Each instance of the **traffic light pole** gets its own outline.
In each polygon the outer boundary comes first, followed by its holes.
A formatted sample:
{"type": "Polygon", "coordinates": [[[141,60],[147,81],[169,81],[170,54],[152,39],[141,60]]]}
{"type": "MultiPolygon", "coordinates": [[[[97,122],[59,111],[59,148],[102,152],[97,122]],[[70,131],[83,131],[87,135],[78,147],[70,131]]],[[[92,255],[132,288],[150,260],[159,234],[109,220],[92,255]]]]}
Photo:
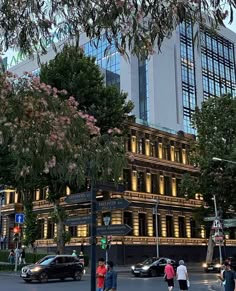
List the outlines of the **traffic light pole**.
{"type": "MultiPolygon", "coordinates": [[[[15,251],[15,266],[14,271],[17,272],[18,261],[19,257],[18,259],[18,253],[19,241],[20,237],[20,233],[19,231],[18,241],[17,239],[16,244],[17,254],[15,251]]],[[[18,229],[20,229],[20,224],[18,224],[18,229]]]]}
{"type": "Polygon", "coordinates": [[[91,275],[90,280],[91,284],[91,291],[96,291],[96,192],[94,188],[94,186],[92,183],[91,188],[91,198],[92,196],[91,203],[91,275]]]}

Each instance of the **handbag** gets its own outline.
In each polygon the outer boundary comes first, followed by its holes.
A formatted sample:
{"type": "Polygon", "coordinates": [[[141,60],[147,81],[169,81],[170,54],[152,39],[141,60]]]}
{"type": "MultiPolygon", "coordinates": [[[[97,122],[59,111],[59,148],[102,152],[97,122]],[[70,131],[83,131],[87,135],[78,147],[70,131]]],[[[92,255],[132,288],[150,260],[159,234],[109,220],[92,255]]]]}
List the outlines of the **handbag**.
{"type": "Polygon", "coordinates": [[[190,286],[190,282],[191,281],[187,280],[187,285],[188,289],[190,286]]]}

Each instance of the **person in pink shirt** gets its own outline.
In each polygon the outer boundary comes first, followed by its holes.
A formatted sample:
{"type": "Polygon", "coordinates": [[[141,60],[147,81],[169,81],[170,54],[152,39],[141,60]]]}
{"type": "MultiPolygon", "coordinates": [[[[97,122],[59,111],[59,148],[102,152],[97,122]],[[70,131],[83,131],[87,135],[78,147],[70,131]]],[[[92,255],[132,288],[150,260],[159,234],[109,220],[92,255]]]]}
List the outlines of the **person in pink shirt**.
{"type": "Polygon", "coordinates": [[[171,260],[168,259],[167,261],[167,265],[166,265],[164,270],[165,276],[166,281],[168,285],[168,290],[170,291],[172,290],[174,286],[174,282],[175,272],[173,266],[171,264],[171,260]]]}

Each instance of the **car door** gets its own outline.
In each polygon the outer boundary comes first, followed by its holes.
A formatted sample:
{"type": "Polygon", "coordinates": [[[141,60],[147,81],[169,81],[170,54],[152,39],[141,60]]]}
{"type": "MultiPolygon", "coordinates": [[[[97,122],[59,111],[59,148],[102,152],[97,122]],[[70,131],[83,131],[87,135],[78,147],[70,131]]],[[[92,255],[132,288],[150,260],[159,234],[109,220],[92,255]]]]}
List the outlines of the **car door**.
{"type": "Polygon", "coordinates": [[[66,267],[65,258],[63,257],[56,257],[54,261],[52,270],[53,274],[52,273],[52,278],[65,278],[66,276],[66,267]]]}
{"type": "Polygon", "coordinates": [[[166,259],[162,258],[161,258],[158,263],[159,269],[159,271],[158,269],[159,274],[164,274],[164,270],[167,263],[166,259]]]}

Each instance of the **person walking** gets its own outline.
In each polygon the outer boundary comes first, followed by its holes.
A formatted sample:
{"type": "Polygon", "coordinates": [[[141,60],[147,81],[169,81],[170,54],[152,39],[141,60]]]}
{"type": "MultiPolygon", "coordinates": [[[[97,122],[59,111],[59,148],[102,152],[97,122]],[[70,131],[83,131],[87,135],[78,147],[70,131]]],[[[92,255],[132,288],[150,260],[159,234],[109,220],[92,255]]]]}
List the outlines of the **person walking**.
{"type": "Polygon", "coordinates": [[[164,270],[166,282],[167,282],[168,288],[169,291],[173,291],[172,290],[174,286],[174,282],[175,272],[173,266],[171,265],[171,261],[169,258],[167,261],[167,265],[166,265],[164,270]]]}
{"type": "Polygon", "coordinates": [[[104,285],[105,277],[107,270],[106,266],[105,265],[105,260],[103,258],[99,258],[98,262],[98,266],[96,271],[97,283],[97,291],[104,291],[104,285]]]}
{"type": "Polygon", "coordinates": [[[79,255],[79,259],[80,263],[84,265],[85,261],[84,263],[84,255],[82,251],[80,251],[79,255]]]}
{"type": "Polygon", "coordinates": [[[21,252],[20,259],[20,264],[26,264],[25,258],[26,254],[25,255],[25,250],[23,247],[21,252]]]}
{"type": "Polygon", "coordinates": [[[179,283],[179,287],[181,291],[185,291],[189,289],[188,288],[187,280],[189,280],[189,278],[186,266],[184,265],[184,261],[182,260],[179,261],[179,266],[177,268],[176,276],[179,283]]]}
{"type": "Polygon", "coordinates": [[[72,256],[77,257],[77,253],[75,249],[74,251],[73,249],[72,256]]]}
{"type": "Polygon", "coordinates": [[[108,261],[107,264],[107,271],[105,277],[104,287],[104,291],[116,291],[117,289],[117,274],[114,270],[113,267],[114,265],[112,261],[108,261]]]}
{"type": "Polygon", "coordinates": [[[234,271],[232,271],[231,266],[232,265],[228,262],[225,262],[225,271],[223,273],[224,285],[225,289],[223,290],[228,291],[236,291],[236,275],[234,271]]]}
{"type": "Polygon", "coordinates": [[[12,248],[9,254],[8,259],[10,263],[10,264],[14,264],[15,254],[13,249],[12,248]]]}

